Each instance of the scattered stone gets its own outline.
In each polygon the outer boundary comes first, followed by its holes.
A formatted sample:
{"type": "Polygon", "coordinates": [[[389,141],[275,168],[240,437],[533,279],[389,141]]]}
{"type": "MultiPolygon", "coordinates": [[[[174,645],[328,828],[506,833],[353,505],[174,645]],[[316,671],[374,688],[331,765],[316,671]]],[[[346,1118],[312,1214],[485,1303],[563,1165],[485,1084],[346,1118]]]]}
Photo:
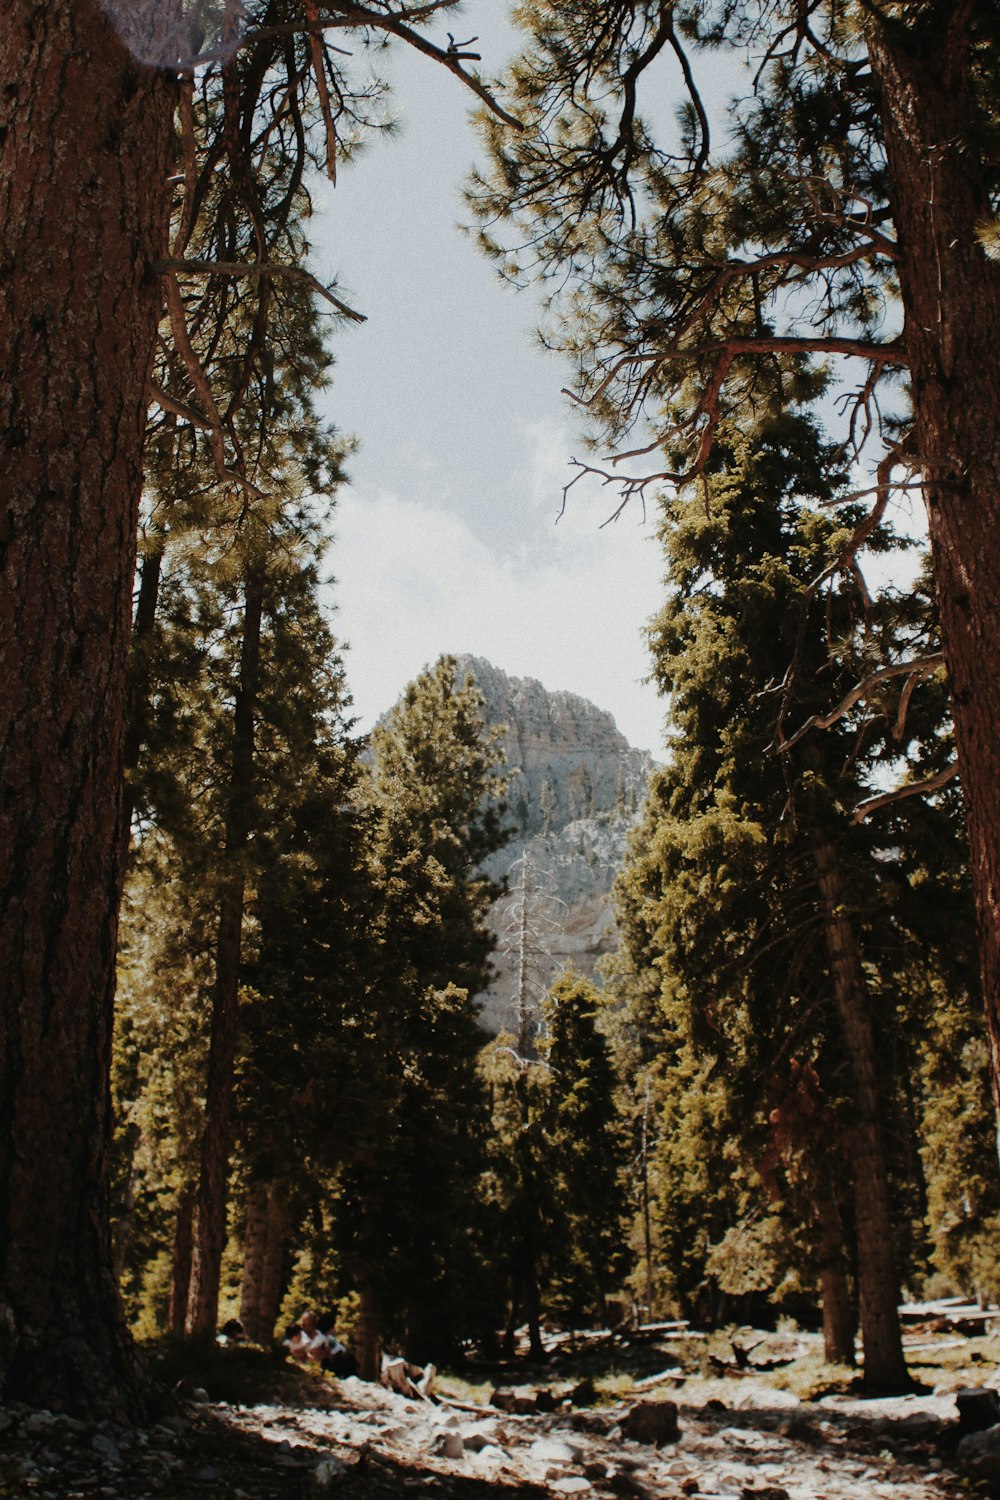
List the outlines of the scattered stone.
{"type": "Polygon", "coordinates": [[[606,1486],[615,1494],[622,1497],[626,1500],[647,1500],[651,1492],[633,1475],[624,1471],[615,1473],[606,1481],[606,1486]]]}
{"type": "Polygon", "coordinates": [[[314,1493],[323,1494],[334,1487],[349,1472],[349,1465],[336,1457],[331,1457],[322,1460],[313,1470],[310,1479],[310,1486],[314,1493]]]}
{"type": "Polygon", "coordinates": [[[39,1410],[31,1413],[25,1420],[23,1424],[23,1431],[28,1434],[34,1436],[50,1430],[56,1423],[56,1419],[51,1412],[44,1410],[39,1410]]]}
{"type": "Polygon", "coordinates": [[[467,1451],[478,1453],[489,1447],[494,1446],[492,1436],[480,1431],[475,1431],[468,1434],[464,1439],[464,1446],[467,1451]]]}
{"type": "Polygon", "coordinates": [[[754,1486],[744,1486],[741,1491],[741,1500],[790,1500],[788,1491],[782,1487],[776,1485],[754,1486]]]}
{"type": "Polygon", "coordinates": [[[595,1435],[604,1436],[608,1435],[616,1420],[615,1416],[605,1412],[595,1411],[574,1411],[570,1417],[569,1424],[574,1431],[589,1433],[595,1435]]]}
{"type": "Polygon", "coordinates": [[[117,1445],[108,1437],[104,1434],[99,1432],[93,1438],[91,1444],[92,1449],[101,1456],[103,1462],[113,1466],[120,1466],[122,1461],[121,1453],[117,1445]]]}
{"type": "Polygon", "coordinates": [[[533,1442],[528,1450],[532,1458],[540,1463],[547,1464],[557,1463],[564,1464],[578,1463],[582,1456],[579,1446],[571,1445],[557,1438],[545,1437],[533,1442]]]}
{"type": "Polygon", "coordinates": [[[549,1482],[549,1488],[556,1493],[564,1495],[581,1495],[589,1492],[592,1487],[589,1481],[581,1476],[568,1476],[555,1479],[549,1482]]]}
{"type": "Polygon", "coordinates": [[[642,1401],[633,1406],[621,1420],[621,1427],[626,1436],[636,1441],[658,1446],[662,1443],[677,1441],[679,1436],[678,1411],[676,1403],[672,1401],[642,1401]]]}
{"type": "Polygon", "coordinates": [[[490,1398],[490,1404],[497,1409],[511,1414],[528,1415],[541,1411],[550,1412],[555,1409],[555,1398],[547,1388],[538,1389],[518,1387],[520,1388],[498,1388],[493,1391],[490,1398]]]}
{"type": "Polygon", "coordinates": [[[965,1434],[986,1430],[1000,1421],[1000,1396],[995,1389],[979,1387],[966,1387],[955,1392],[955,1399],[958,1410],[960,1429],[965,1434]]]}
{"type": "Polygon", "coordinates": [[[960,1472],[970,1478],[991,1481],[1000,1480],[1000,1424],[968,1435],[962,1438],[958,1445],[956,1460],[960,1472]]]}
{"type": "Polygon", "coordinates": [[[504,1450],[493,1444],[487,1444],[476,1452],[476,1458],[485,1463],[508,1463],[509,1456],[504,1450]]]}
{"type": "Polygon", "coordinates": [[[440,1433],[435,1443],[433,1451],[439,1455],[451,1459],[460,1459],[464,1457],[465,1447],[464,1439],[460,1433],[452,1431],[446,1431],[440,1433]]]}

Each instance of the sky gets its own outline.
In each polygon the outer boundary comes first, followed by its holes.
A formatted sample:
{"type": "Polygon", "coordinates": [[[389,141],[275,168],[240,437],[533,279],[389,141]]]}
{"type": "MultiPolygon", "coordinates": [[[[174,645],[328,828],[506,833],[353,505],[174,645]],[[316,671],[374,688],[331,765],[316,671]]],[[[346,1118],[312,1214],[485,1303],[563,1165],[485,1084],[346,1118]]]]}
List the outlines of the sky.
{"type": "MultiPolygon", "coordinates": [[[[461,187],[480,150],[470,119],[475,97],[435,62],[405,50],[385,71],[395,84],[399,134],[378,141],[340,172],[336,187],[320,184],[312,230],[314,265],[369,321],[336,332],[334,381],[326,398],[326,413],[360,444],[348,467],[350,482],[340,493],[329,565],[335,577],[336,633],[349,643],[347,675],[363,728],[392,704],[410,679],[443,652],[482,654],[507,673],[580,694],[611,713],[631,744],[655,753],[662,749],[664,705],[645,678],[649,667],[642,631],[662,598],[662,566],[652,527],[637,507],[605,527],[612,505],[606,491],[576,486],[564,517],[556,522],[573,455],[583,455],[581,422],[560,390],[571,373],[562,359],[537,347],[538,299],[504,286],[473,240],[457,227],[467,218],[461,187]]],[[[475,0],[447,23],[461,40],[478,33],[484,75],[497,73],[516,45],[503,0],[475,0]]]]}
{"type": "MultiPolygon", "coordinates": [[[[377,140],[330,185],[317,184],[313,265],[368,321],[337,330],[333,384],[326,398],[326,414],[359,444],[340,494],[330,558],[338,637],[349,644],[347,672],[361,728],[368,728],[420,670],[444,652],[483,655],[510,675],[537,678],[550,690],[570,689],[611,713],[631,744],[663,757],[665,705],[649,682],[644,630],[663,600],[662,565],[653,523],[635,504],[609,525],[614,499],[594,481],[577,484],[557,521],[573,455],[584,457],[584,422],[560,388],[572,378],[568,363],[538,347],[539,297],[505,286],[462,224],[470,221],[461,188],[482,152],[471,119],[477,99],[440,65],[402,46],[378,64],[394,87],[398,133],[377,140]]],[[[483,76],[495,76],[518,47],[505,0],[468,0],[461,15],[438,26],[441,45],[447,25],[461,41],[476,34],[483,76]]],[[[746,86],[732,66],[712,53],[699,60],[699,84],[718,136],[731,94],[746,86]]],[[[916,562],[912,555],[866,568],[870,584],[907,583],[916,562]]],[[[663,72],[658,127],[668,127],[680,83],[663,72]]],[[[903,529],[922,532],[922,517],[899,516],[903,529]]]]}

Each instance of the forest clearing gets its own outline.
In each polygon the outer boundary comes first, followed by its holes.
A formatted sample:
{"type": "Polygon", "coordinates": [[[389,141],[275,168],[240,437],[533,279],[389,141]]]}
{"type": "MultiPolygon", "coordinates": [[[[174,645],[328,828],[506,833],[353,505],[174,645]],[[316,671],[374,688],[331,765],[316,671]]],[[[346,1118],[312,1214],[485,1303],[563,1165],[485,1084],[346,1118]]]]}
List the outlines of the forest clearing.
{"type": "MultiPolygon", "coordinates": [[[[0,1486],[54,1496],[315,1491],[755,1496],[939,1495],[998,1485],[1000,1220],[1000,15],[996,0],[521,0],[9,0],[0,13],[0,831],[0,1486]],[[553,523],[599,501],[600,522],[641,520],[659,573],[655,610],[637,620],[662,735],[653,755],[632,746],[598,704],[443,640],[365,727],[352,707],[352,652],[338,625],[338,507],[366,434],[339,428],[336,356],[380,317],[377,279],[362,310],[348,287],[353,243],[336,196],[396,130],[392,60],[403,55],[472,111],[476,158],[458,183],[469,250],[495,290],[523,291],[585,456],[516,465],[512,409],[464,387],[426,433],[409,400],[445,381],[421,356],[450,288],[433,260],[413,265],[407,233],[383,231],[389,283],[411,274],[365,426],[394,433],[403,493],[374,495],[365,589],[404,638],[410,605],[468,591],[481,617],[525,611],[521,572],[551,596],[555,662],[570,661],[600,588],[553,523]],[[489,463],[463,471],[464,414],[487,406],[489,463]],[[412,555],[386,587],[377,532],[398,524],[412,555]],[[387,1352],[414,1367],[404,1396],[379,1385],[387,1352]],[[509,529],[491,464],[525,492],[509,529]]],[[[489,371],[496,342],[487,328],[470,367],[489,371]]],[[[626,577],[611,612],[633,607],[626,577]]]]}
{"type": "Polygon", "coordinates": [[[263,1351],[233,1346],[186,1375],[157,1422],[137,1431],[104,1423],[98,1430],[17,1409],[6,1413],[0,1476],[11,1494],[147,1499],[166,1494],[261,1500],[333,1495],[360,1500],[411,1493],[451,1500],[542,1500],[542,1496],[682,1500],[949,1500],[1000,1476],[1000,1445],[985,1445],[972,1387],[1000,1358],[997,1334],[954,1336],[937,1318],[912,1323],[908,1341],[921,1392],[882,1400],[861,1399],[840,1374],[824,1368],[818,1335],[733,1329],[701,1341],[684,1329],[586,1333],[554,1350],[545,1368],[527,1362],[440,1378],[432,1395],[420,1401],[353,1378],[343,1381],[279,1366],[263,1351]],[[737,1347],[756,1364],[732,1360],[737,1347]]]}

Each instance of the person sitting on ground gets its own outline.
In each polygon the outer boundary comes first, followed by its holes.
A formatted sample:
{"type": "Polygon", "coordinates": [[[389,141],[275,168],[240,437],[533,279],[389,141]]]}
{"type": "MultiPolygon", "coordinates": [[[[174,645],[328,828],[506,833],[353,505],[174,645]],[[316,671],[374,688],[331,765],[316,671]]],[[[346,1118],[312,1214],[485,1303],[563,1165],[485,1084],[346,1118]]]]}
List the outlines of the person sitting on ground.
{"type": "Polygon", "coordinates": [[[318,1333],[326,1338],[328,1347],[320,1362],[323,1369],[334,1374],[340,1378],[346,1378],[357,1374],[357,1361],[347,1348],[338,1340],[334,1331],[336,1319],[334,1312],[324,1314],[317,1322],[318,1333]]]}

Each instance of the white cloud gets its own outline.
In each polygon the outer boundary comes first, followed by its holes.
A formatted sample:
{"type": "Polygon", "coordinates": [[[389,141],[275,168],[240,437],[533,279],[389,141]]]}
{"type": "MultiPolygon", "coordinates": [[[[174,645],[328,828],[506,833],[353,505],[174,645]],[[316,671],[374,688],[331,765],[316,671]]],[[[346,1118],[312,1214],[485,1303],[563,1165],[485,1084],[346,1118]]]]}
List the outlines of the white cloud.
{"type": "Polygon", "coordinates": [[[543,508],[560,486],[550,487],[545,472],[564,471],[566,447],[544,432],[533,432],[532,497],[538,505],[534,534],[520,534],[517,547],[503,552],[480,541],[456,511],[390,494],[343,493],[329,562],[337,580],[338,633],[349,641],[348,674],[357,709],[366,727],[397,698],[407,681],[445,650],[485,656],[511,675],[536,677],[551,689],[569,689],[611,712],[631,743],[655,751],[661,746],[663,707],[651,686],[640,683],[649,668],[641,629],[656,608],[661,594],[659,554],[649,528],[641,529],[630,519],[601,531],[593,504],[572,509],[556,529],[543,508]]]}

